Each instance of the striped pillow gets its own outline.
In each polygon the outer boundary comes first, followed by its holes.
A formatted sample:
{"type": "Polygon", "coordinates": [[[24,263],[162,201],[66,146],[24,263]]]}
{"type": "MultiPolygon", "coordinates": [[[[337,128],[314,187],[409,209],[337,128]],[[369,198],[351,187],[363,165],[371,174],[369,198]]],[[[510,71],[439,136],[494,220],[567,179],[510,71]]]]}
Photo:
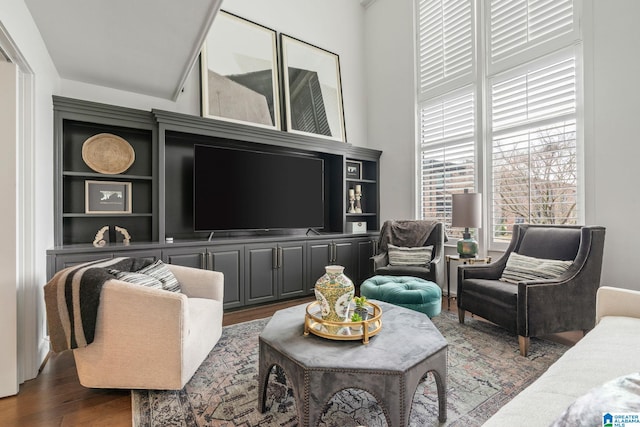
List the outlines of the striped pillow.
{"type": "Polygon", "coordinates": [[[169,291],[176,292],[180,292],[180,285],[178,281],[167,265],[160,260],[158,260],[153,263],[137,271],[137,273],[145,274],[153,277],[159,280],[162,284],[162,288],[169,291]]]}
{"type": "Polygon", "coordinates": [[[148,275],[135,272],[121,271],[113,269],[109,269],[109,273],[115,276],[116,279],[129,283],[136,284],[158,289],[163,289],[162,283],[157,279],[153,277],[148,275]]]}
{"type": "Polygon", "coordinates": [[[543,279],[550,279],[557,278],[565,272],[574,261],[569,261],[555,260],[536,258],[522,255],[512,252],[509,256],[504,270],[500,280],[510,283],[516,283],[526,281],[531,281],[543,279]]]}
{"type": "Polygon", "coordinates": [[[399,247],[389,244],[388,245],[389,264],[393,266],[424,266],[430,263],[432,255],[433,246],[415,247],[399,247]]]}

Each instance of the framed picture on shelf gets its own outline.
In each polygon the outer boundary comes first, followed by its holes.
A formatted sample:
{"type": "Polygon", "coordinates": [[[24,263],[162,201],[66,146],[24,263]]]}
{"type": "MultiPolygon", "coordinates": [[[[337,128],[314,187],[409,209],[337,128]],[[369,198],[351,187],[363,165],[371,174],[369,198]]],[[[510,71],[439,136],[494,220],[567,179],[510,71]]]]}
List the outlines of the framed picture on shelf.
{"type": "Polygon", "coordinates": [[[310,134],[340,141],[346,142],[339,59],[338,55],[281,33],[281,44],[283,67],[283,84],[287,131],[297,133],[310,134]]]}
{"type": "Polygon", "coordinates": [[[132,213],[131,200],[132,202],[132,184],[128,182],[99,181],[85,180],[85,214],[116,214],[114,213],[128,214],[132,213]]]}
{"type": "Polygon", "coordinates": [[[206,38],[201,51],[201,92],[202,116],[238,122],[242,122],[269,128],[281,129],[281,116],[278,67],[278,53],[276,31],[227,12],[219,11],[206,38]]]}
{"type": "Polygon", "coordinates": [[[362,162],[354,161],[346,161],[346,178],[349,179],[362,179],[362,162]]]}

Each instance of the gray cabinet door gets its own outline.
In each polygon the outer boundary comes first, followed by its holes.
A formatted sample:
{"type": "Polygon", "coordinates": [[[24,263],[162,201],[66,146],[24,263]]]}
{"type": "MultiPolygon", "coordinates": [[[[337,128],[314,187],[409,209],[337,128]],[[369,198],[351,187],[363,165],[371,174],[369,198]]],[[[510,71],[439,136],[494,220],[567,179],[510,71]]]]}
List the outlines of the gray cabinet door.
{"type": "Polygon", "coordinates": [[[287,298],[305,295],[308,288],[306,281],[306,265],[305,261],[306,249],[306,242],[290,242],[292,243],[280,244],[278,247],[278,271],[279,297],[283,298],[287,298]]]}
{"type": "Polygon", "coordinates": [[[153,262],[157,260],[162,258],[162,252],[159,248],[158,250],[141,250],[121,251],[113,253],[113,257],[124,257],[143,258],[147,259],[153,262]]]}
{"type": "Polygon", "coordinates": [[[240,307],[244,305],[244,277],[243,264],[244,246],[239,245],[233,246],[215,247],[209,248],[208,253],[209,262],[208,267],[213,270],[224,273],[224,309],[240,307]]]}
{"type": "Polygon", "coordinates": [[[308,276],[309,290],[312,292],[316,281],[325,274],[325,266],[326,266],[331,264],[331,257],[333,253],[333,241],[329,240],[320,240],[316,241],[308,242],[308,276]]]}
{"type": "Polygon", "coordinates": [[[252,304],[260,303],[277,299],[277,253],[275,245],[245,245],[245,274],[246,304],[252,304]]]}
{"type": "Polygon", "coordinates": [[[206,262],[207,248],[203,247],[191,247],[187,248],[172,248],[163,250],[163,261],[166,263],[188,267],[202,269],[206,269],[207,267],[206,262]]]}
{"type": "Polygon", "coordinates": [[[207,269],[222,272],[224,275],[224,296],[223,300],[225,309],[242,306],[244,302],[242,261],[243,261],[243,250],[244,246],[240,245],[232,246],[177,248],[165,249],[163,252],[163,258],[164,262],[172,264],[201,269],[207,269]]]}
{"type": "Polygon", "coordinates": [[[358,282],[357,285],[359,285],[374,274],[373,269],[373,263],[370,258],[374,255],[374,249],[375,247],[373,239],[368,238],[360,240],[356,241],[357,263],[357,278],[358,282]]]}
{"type": "Polygon", "coordinates": [[[344,274],[351,279],[355,283],[357,279],[356,262],[355,258],[356,252],[354,249],[355,245],[354,241],[350,239],[341,239],[337,240],[334,240],[334,258],[332,264],[344,266],[344,274]]]}

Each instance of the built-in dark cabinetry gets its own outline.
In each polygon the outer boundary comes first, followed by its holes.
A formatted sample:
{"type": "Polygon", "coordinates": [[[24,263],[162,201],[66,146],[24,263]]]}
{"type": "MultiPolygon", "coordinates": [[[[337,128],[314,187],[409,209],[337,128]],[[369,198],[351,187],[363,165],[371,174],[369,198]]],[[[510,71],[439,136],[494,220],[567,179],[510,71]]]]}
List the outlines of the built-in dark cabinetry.
{"type": "Polygon", "coordinates": [[[243,274],[244,245],[236,245],[201,246],[195,245],[196,246],[182,247],[169,247],[163,250],[162,260],[167,263],[196,268],[218,271],[224,273],[224,307],[229,308],[242,307],[245,303],[244,299],[243,274]]]}
{"type": "MultiPolygon", "coordinates": [[[[344,264],[346,274],[358,283],[370,275],[369,258],[375,251],[375,240],[379,227],[379,151],[316,137],[158,110],[144,111],[54,96],[54,248],[48,251],[48,272],[50,277],[64,267],[92,260],[117,256],[139,256],[161,259],[169,263],[219,271],[225,274],[225,309],[307,295],[328,264],[344,264]],[[315,157],[324,160],[324,227],[316,230],[274,230],[198,233],[193,231],[193,147],[197,144],[315,157]],[[110,133],[125,139],[135,150],[135,160],[129,169],[119,174],[102,174],[90,169],[82,159],[82,146],[87,139],[99,133],[110,133]],[[87,180],[127,182],[132,184],[132,213],[91,214],[85,213],[85,184],[87,180]],[[92,244],[98,230],[105,225],[125,227],[131,235],[131,246],[111,243],[96,249],[92,244]],[[357,185],[362,187],[362,213],[349,213],[349,190],[357,185]],[[362,165],[360,176],[347,178],[347,162],[357,162],[362,165]],[[366,229],[353,234],[347,224],[353,221],[366,223],[366,229]],[[170,236],[175,244],[164,242],[170,236]]],[[[232,186],[233,182],[219,183],[232,186]]]]}
{"type": "Polygon", "coordinates": [[[157,239],[157,208],[156,191],[157,140],[154,122],[151,113],[142,111],[80,101],[54,97],[54,196],[54,238],[56,246],[72,244],[93,242],[97,231],[105,225],[125,227],[136,241],[153,241],[157,239]],[[135,151],[135,160],[129,169],[119,174],[110,174],[98,173],[87,166],[82,157],[83,144],[88,138],[103,133],[113,134],[126,140],[135,151]],[[89,214],[85,213],[85,181],[110,181],[132,183],[132,213],[89,214]]]}

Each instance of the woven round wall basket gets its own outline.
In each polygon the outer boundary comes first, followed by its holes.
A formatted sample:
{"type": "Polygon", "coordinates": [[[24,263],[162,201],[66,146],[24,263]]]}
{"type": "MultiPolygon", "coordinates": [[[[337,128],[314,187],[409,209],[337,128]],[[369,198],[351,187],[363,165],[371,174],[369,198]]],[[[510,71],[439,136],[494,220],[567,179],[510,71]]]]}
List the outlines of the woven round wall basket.
{"type": "Polygon", "coordinates": [[[133,163],[135,159],[135,153],[133,147],[124,139],[116,135],[105,133],[100,133],[89,138],[83,143],[82,150],[82,157],[85,163],[94,171],[105,174],[119,174],[127,170],[133,163]]]}

